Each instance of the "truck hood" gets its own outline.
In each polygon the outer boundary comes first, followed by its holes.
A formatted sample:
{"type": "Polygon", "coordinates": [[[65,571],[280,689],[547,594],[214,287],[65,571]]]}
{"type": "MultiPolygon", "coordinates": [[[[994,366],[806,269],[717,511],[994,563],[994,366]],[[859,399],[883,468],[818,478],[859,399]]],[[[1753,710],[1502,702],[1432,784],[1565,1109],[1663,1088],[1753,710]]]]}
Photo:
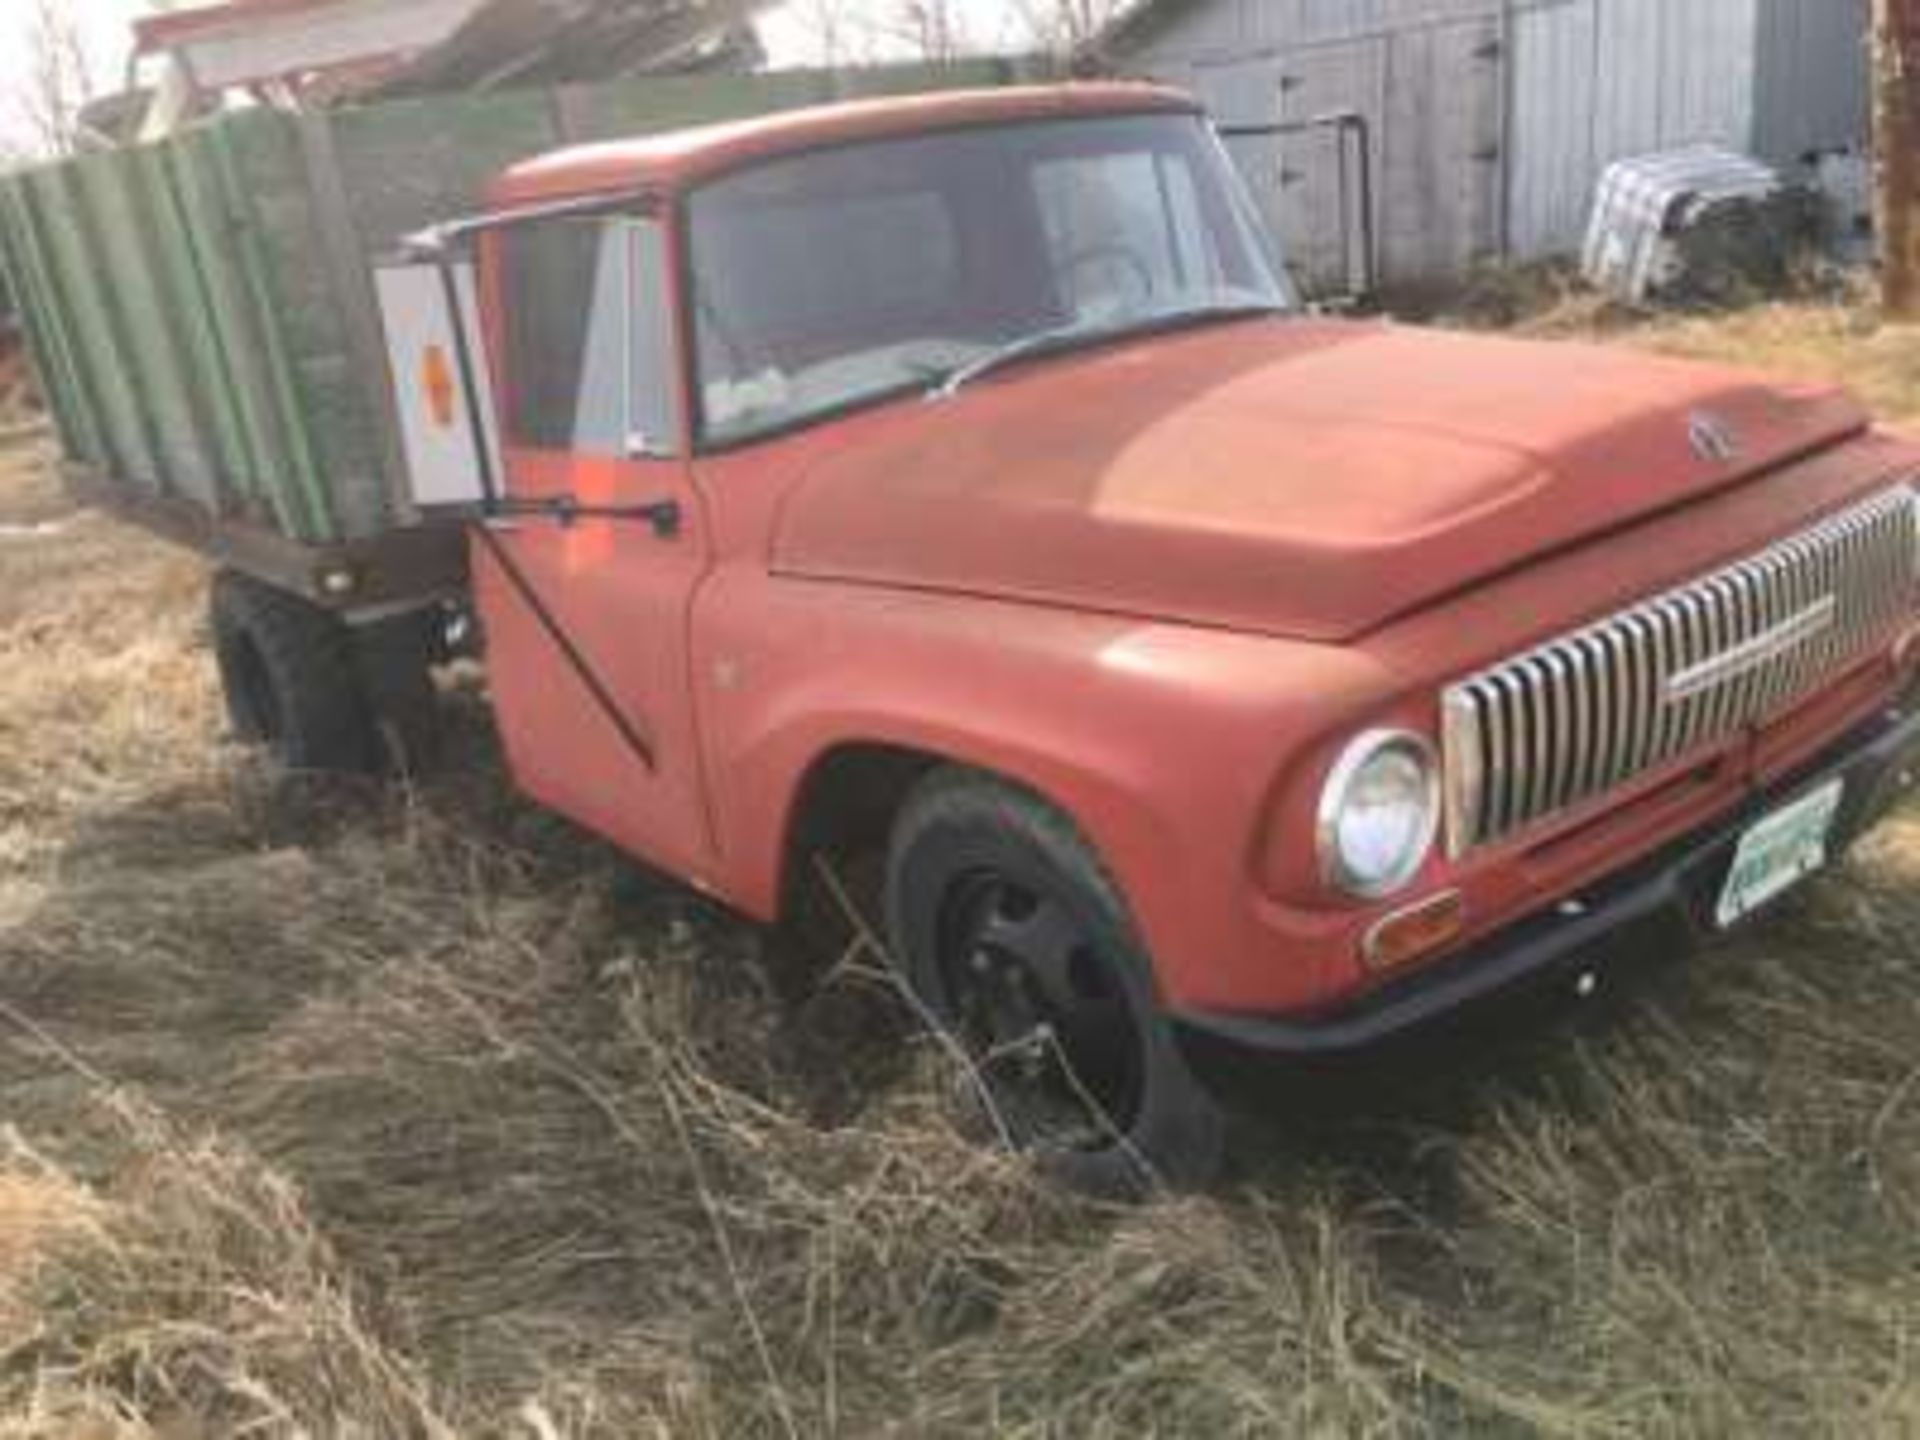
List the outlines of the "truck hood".
{"type": "Polygon", "coordinates": [[[1736,372],[1616,350],[1334,322],[1266,318],[1153,337],[1007,370],[945,401],[895,409],[856,430],[801,477],[779,521],[771,561],[780,574],[933,589],[1328,641],[1350,639],[1518,565],[1705,496],[1865,429],[1868,417],[1839,391],[1769,384],[1736,372]]]}

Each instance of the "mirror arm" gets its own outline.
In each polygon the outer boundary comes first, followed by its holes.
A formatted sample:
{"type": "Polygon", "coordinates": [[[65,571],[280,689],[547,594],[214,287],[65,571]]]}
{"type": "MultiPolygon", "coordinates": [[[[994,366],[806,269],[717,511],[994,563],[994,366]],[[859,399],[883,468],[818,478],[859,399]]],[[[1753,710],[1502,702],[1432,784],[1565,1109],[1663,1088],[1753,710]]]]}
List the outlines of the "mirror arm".
{"type": "Polygon", "coordinates": [[[679,501],[671,500],[628,506],[605,506],[586,504],[569,495],[531,499],[500,498],[487,506],[489,517],[550,518],[566,530],[583,520],[595,519],[640,521],[650,525],[658,538],[664,540],[677,538],[684,526],[684,511],[679,501]]]}

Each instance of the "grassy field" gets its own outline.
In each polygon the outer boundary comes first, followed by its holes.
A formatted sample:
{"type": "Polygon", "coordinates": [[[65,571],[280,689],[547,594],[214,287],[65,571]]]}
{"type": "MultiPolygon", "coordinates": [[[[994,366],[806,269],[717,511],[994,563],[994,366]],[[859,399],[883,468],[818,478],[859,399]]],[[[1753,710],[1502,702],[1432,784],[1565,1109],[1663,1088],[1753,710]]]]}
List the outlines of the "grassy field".
{"type": "MultiPolygon", "coordinates": [[[[942,1058],[912,1030],[859,945],[824,970],[642,873],[508,794],[476,699],[459,700],[456,771],[408,793],[279,785],[222,745],[195,563],[62,500],[39,447],[14,438],[0,460],[0,1437],[581,1435],[1920,1435],[1920,820],[1901,820],[1753,933],[1586,1013],[1456,1057],[1411,1086],[1386,1073],[1305,1081],[1275,1093],[1271,1125],[1248,1126],[1232,1180],[1216,1195],[1115,1210],[1052,1194],[952,1130],[942,1058]]],[[[1850,377],[1890,414],[1920,414],[1920,340],[1847,310],[1805,306],[1629,330],[1570,306],[1529,327],[1850,377]]]]}

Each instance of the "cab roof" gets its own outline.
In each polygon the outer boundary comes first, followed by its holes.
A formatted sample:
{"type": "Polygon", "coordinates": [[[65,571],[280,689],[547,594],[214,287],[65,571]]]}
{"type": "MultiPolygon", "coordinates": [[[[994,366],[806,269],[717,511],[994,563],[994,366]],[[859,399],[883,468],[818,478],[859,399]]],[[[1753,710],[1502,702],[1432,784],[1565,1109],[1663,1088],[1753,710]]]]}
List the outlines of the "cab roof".
{"type": "Polygon", "coordinates": [[[1086,82],[1069,84],[965,90],[851,101],[556,151],[508,170],[493,186],[490,199],[495,206],[515,207],[630,191],[687,189],[731,170],[794,153],[857,142],[910,136],[996,123],[1134,114],[1196,112],[1200,107],[1191,97],[1170,88],[1131,82],[1086,82]]]}

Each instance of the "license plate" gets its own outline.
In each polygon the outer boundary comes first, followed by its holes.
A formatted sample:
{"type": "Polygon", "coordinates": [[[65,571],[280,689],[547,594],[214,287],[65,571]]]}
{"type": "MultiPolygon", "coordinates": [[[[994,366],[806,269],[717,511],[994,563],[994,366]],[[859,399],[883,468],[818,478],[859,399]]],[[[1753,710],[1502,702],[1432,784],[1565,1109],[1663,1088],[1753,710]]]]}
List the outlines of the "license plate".
{"type": "Polygon", "coordinates": [[[1755,823],[1742,837],[1719,901],[1716,919],[1721,928],[1731,927],[1827,865],[1829,840],[1844,794],[1844,782],[1837,779],[1755,823]]]}

